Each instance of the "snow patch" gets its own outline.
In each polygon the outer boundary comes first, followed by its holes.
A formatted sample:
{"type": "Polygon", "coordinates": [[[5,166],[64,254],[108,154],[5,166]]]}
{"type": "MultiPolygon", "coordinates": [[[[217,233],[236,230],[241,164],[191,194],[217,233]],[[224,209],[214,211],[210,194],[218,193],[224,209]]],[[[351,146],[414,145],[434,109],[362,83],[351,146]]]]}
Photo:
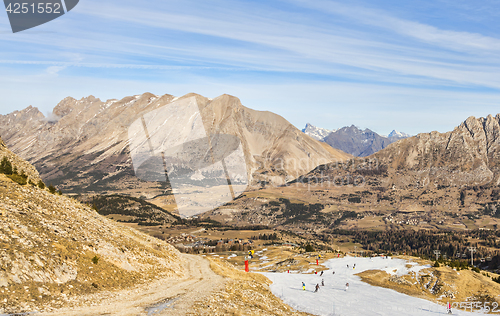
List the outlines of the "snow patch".
{"type": "MultiPolygon", "coordinates": [[[[315,274],[307,274],[315,271],[311,269],[304,273],[292,272],[294,273],[262,273],[273,282],[270,287],[274,295],[282,299],[285,303],[298,310],[318,315],[364,316],[369,315],[398,316],[403,315],[408,316],[435,315],[446,314],[446,307],[426,300],[410,296],[385,288],[372,286],[362,281],[356,274],[368,270],[382,270],[401,275],[413,272],[417,273],[429,266],[423,266],[403,259],[363,258],[346,257],[344,258],[328,260],[324,265],[328,268],[321,277],[315,274]],[[318,292],[314,294],[315,284],[320,284],[323,279],[325,286],[321,286],[318,292]],[[306,290],[302,291],[302,282],[306,283],[306,290]],[[349,283],[349,290],[345,290],[345,283],[349,283]],[[357,268],[352,268],[355,263],[357,268]]],[[[473,315],[472,313],[457,310],[453,310],[453,315],[473,315]]]]}

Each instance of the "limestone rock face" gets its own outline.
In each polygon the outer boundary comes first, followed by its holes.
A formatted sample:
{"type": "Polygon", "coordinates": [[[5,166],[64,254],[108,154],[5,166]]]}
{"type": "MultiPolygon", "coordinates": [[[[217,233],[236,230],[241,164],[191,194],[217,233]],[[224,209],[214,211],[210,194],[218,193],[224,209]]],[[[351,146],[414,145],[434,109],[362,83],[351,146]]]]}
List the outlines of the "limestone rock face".
{"type": "Polygon", "coordinates": [[[401,140],[374,154],[370,158],[376,158],[382,163],[387,165],[400,173],[400,177],[418,176],[423,182],[445,185],[475,185],[486,184],[499,185],[500,173],[499,165],[500,161],[500,115],[495,116],[490,115],[485,118],[469,117],[452,131],[444,133],[435,132],[419,134],[415,136],[401,140]]]}
{"type": "Polygon", "coordinates": [[[162,195],[168,189],[168,185],[156,182],[148,183],[138,180],[135,176],[129,151],[128,127],[143,115],[178,99],[194,97],[198,104],[207,134],[214,133],[223,133],[238,136],[242,143],[251,186],[262,182],[280,184],[304,174],[321,164],[350,157],[351,156],[317,141],[302,133],[282,117],[270,112],[256,111],[243,106],[238,98],[228,95],[222,95],[212,100],[196,94],[189,94],[179,98],[169,95],[157,96],[150,93],[145,94],[127,97],[120,100],[108,100],[104,102],[92,96],[78,100],[71,98],[64,98],[54,109],[51,117],[46,118],[35,108],[29,108],[0,117],[0,134],[11,149],[37,167],[43,179],[68,193],[107,193],[118,192],[144,197],[148,199],[162,195]]]}

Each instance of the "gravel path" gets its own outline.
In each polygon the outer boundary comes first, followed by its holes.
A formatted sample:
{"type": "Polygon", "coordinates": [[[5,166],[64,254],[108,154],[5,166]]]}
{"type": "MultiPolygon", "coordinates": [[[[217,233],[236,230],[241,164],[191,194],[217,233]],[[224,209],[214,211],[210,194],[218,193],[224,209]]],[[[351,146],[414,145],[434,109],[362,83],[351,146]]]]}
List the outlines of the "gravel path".
{"type": "Polygon", "coordinates": [[[54,312],[38,314],[44,316],[97,315],[185,315],[190,311],[193,304],[206,298],[214,291],[222,289],[225,283],[224,278],[216,274],[210,269],[209,261],[200,256],[182,254],[181,256],[184,263],[184,277],[176,279],[172,278],[161,279],[145,285],[132,289],[120,291],[111,298],[106,299],[95,306],[72,308],[63,308],[54,312]]]}

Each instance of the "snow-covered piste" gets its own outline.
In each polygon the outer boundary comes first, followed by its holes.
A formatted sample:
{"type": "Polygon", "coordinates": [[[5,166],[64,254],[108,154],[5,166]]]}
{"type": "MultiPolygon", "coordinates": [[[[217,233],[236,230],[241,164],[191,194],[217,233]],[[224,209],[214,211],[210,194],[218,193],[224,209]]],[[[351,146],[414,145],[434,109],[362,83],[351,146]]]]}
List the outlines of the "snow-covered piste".
{"type": "MultiPolygon", "coordinates": [[[[447,307],[426,300],[406,295],[390,289],[370,285],[362,281],[356,274],[368,270],[383,270],[388,273],[400,276],[412,272],[419,273],[429,266],[420,266],[403,259],[365,258],[346,257],[337,259],[331,259],[323,264],[330,270],[324,271],[323,276],[319,274],[291,273],[262,273],[273,282],[271,289],[273,294],[281,298],[285,303],[298,310],[318,315],[334,315],[357,316],[379,315],[390,316],[413,315],[417,316],[428,315],[447,315],[447,307]],[[316,284],[320,284],[323,279],[325,285],[320,287],[318,292],[314,292],[316,284]],[[302,282],[306,283],[306,290],[302,290],[302,282]],[[346,291],[346,283],[349,283],[349,287],[346,291]],[[406,266],[412,264],[411,269],[406,266]]],[[[453,315],[478,315],[477,311],[473,313],[454,309],[453,315]]],[[[442,298],[443,303],[447,303],[446,298],[442,298]]]]}

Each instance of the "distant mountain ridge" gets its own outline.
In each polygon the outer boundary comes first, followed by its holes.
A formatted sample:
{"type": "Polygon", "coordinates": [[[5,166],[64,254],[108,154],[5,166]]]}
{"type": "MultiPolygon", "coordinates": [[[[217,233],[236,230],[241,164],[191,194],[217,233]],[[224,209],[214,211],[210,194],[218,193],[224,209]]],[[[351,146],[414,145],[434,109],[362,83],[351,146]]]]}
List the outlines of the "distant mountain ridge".
{"type": "Polygon", "coordinates": [[[387,147],[390,144],[396,141],[409,137],[411,135],[393,130],[388,137],[382,136],[369,129],[362,130],[354,125],[344,127],[340,129],[330,131],[326,129],[316,127],[308,123],[302,131],[306,134],[316,139],[326,143],[334,148],[338,149],[355,156],[363,157],[371,155],[376,152],[387,147]]]}
{"type": "Polygon", "coordinates": [[[411,135],[403,132],[398,132],[400,131],[393,130],[388,136],[389,139],[393,139],[397,140],[406,138],[411,137],[411,135]]]}

